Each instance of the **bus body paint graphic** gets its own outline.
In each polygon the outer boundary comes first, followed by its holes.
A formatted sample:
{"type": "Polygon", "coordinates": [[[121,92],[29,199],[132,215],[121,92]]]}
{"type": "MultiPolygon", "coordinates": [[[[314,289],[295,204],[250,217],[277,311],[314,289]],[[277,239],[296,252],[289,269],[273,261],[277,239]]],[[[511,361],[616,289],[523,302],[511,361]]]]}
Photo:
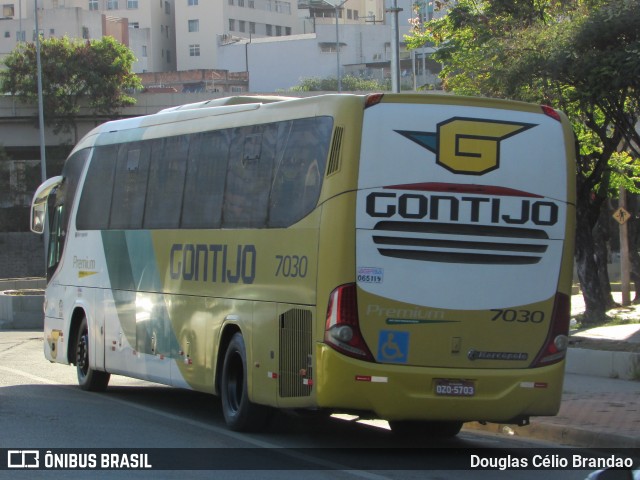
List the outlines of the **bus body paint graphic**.
{"type": "Polygon", "coordinates": [[[437,133],[395,130],[400,134],[422,146],[436,154],[436,163],[454,173],[478,175],[482,175],[500,167],[500,142],[523,131],[536,126],[532,124],[508,122],[469,118],[452,118],[437,124],[437,133]]]}
{"type": "Polygon", "coordinates": [[[214,282],[252,284],[256,276],[256,245],[242,245],[232,246],[224,244],[173,244],[170,251],[170,275],[172,280],[198,281],[198,280],[214,282]]]}

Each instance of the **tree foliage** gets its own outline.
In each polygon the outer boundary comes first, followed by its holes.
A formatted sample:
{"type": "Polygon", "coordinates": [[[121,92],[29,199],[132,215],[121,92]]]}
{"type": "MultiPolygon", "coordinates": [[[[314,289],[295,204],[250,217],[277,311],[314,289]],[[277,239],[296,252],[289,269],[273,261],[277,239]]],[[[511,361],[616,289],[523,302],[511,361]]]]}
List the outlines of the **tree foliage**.
{"type": "MultiPolygon", "coordinates": [[[[378,91],[389,90],[389,85],[383,84],[373,79],[366,79],[350,75],[346,75],[341,80],[342,91],[378,91]]],[[[290,91],[308,92],[311,91],[338,91],[338,83],[336,77],[322,78],[311,77],[313,78],[305,78],[301,79],[300,84],[290,89],[290,91]]]]}
{"type": "Polygon", "coordinates": [[[579,155],[577,160],[578,212],[578,229],[576,239],[576,258],[587,307],[586,320],[597,322],[603,318],[608,294],[598,287],[592,232],[600,215],[600,208],[613,186],[621,184],[636,190],[640,139],[636,126],[640,112],[640,2],[632,0],[442,0],[438,5],[447,9],[448,15],[422,25],[414,22],[414,30],[407,40],[410,47],[416,48],[430,42],[438,48],[433,57],[444,65],[441,75],[445,88],[459,94],[509,98],[551,105],[564,111],[572,122],[579,144],[579,155]]]}
{"type": "MultiPolygon", "coordinates": [[[[70,130],[75,127],[75,117],[79,113],[81,104],[89,107],[93,114],[111,116],[115,115],[120,108],[134,104],[136,100],[126,93],[131,89],[141,88],[141,81],[131,70],[135,57],[129,48],[110,37],[87,41],[73,41],[66,37],[42,39],[41,44],[42,83],[43,89],[43,106],[46,124],[54,126],[56,132],[70,130]]],[[[35,43],[21,44],[3,60],[6,69],[0,71],[0,87],[3,92],[18,96],[22,102],[29,104],[37,103],[37,64],[35,43]]]]}

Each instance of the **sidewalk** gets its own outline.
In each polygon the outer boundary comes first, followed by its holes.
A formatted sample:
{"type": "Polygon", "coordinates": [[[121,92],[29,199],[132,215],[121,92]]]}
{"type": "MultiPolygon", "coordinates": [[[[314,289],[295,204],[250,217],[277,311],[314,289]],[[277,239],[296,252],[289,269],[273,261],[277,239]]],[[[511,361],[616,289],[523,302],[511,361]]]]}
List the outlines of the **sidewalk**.
{"type": "MultiPolygon", "coordinates": [[[[483,426],[477,423],[465,424],[466,428],[477,429],[511,435],[550,441],[567,445],[591,448],[640,448],[640,380],[636,379],[640,372],[640,353],[619,351],[615,352],[583,348],[579,348],[581,343],[596,340],[604,346],[607,341],[612,342],[612,349],[633,350],[640,352],[633,344],[640,344],[640,323],[598,328],[572,333],[572,343],[576,347],[570,347],[567,356],[567,366],[561,407],[557,417],[533,417],[529,426],[523,427],[491,424],[483,426]],[[609,377],[617,374],[611,367],[621,358],[632,363],[633,369],[632,375],[636,380],[609,377]]],[[[617,309],[609,314],[640,320],[640,305],[617,309]]],[[[572,301],[572,316],[584,310],[581,296],[573,296],[572,301]]],[[[630,369],[628,363],[623,370],[630,369]]]]}

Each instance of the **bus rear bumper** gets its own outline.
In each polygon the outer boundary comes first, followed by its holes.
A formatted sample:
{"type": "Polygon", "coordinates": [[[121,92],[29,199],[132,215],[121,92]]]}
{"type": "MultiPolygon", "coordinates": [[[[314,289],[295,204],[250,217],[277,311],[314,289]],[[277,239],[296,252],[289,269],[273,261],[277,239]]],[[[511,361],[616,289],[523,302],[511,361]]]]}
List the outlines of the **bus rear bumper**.
{"type": "Polygon", "coordinates": [[[388,420],[450,420],[513,423],[518,419],[534,416],[549,416],[557,414],[560,405],[564,372],[564,361],[551,366],[532,369],[478,369],[438,368],[370,363],[346,357],[320,342],[317,346],[318,374],[315,382],[318,407],[336,410],[371,412],[377,417],[388,420]],[[443,380],[464,385],[464,395],[437,394],[435,386],[443,380]],[[471,396],[469,386],[473,388],[471,396]]]}

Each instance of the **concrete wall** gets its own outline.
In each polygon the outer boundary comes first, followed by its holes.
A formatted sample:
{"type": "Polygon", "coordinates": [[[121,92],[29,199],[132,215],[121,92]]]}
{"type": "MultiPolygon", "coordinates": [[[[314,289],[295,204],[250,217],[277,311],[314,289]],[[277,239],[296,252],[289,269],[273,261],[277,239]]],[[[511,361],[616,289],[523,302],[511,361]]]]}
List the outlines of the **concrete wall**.
{"type": "Polygon", "coordinates": [[[44,243],[43,237],[29,232],[0,232],[0,278],[33,277],[40,277],[45,275],[44,243]]]}
{"type": "Polygon", "coordinates": [[[44,321],[43,309],[44,293],[46,282],[44,278],[26,278],[24,279],[8,279],[0,280],[0,330],[15,329],[42,329],[44,321]],[[23,290],[17,295],[12,294],[14,290],[23,290]]]}

